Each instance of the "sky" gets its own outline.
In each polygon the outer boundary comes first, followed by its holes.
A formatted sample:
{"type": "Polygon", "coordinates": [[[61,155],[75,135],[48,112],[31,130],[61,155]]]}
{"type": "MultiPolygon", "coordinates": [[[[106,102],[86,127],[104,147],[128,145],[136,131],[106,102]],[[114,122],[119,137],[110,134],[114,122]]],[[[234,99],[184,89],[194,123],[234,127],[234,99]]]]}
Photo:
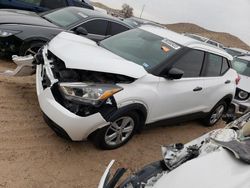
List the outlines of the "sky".
{"type": "Polygon", "coordinates": [[[143,6],[145,3],[145,8],[141,18],[149,19],[160,23],[167,24],[183,22],[193,23],[203,27],[210,30],[221,32],[227,32],[232,34],[238,37],[250,46],[250,0],[93,0],[96,2],[100,2],[113,8],[121,8],[123,3],[127,3],[134,8],[134,15],[139,17],[143,6]]]}

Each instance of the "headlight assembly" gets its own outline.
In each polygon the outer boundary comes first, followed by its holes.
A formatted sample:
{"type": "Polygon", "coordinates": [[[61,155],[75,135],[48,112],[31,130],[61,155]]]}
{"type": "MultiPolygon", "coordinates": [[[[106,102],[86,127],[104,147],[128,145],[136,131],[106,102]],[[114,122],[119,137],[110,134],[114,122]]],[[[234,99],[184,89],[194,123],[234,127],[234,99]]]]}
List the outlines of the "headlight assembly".
{"type": "Polygon", "coordinates": [[[1,29],[0,27],[0,37],[8,37],[15,34],[19,33],[21,31],[16,31],[1,29]]]}
{"type": "Polygon", "coordinates": [[[237,92],[236,97],[240,100],[247,100],[249,97],[249,93],[243,90],[237,88],[237,92]]]}
{"type": "Polygon", "coordinates": [[[95,106],[99,106],[105,101],[116,93],[124,89],[120,87],[115,85],[109,84],[98,84],[78,83],[60,83],[59,85],[59,89],[62,94],[66,99],[77,102],[85,104],[90,104],[95,106]]]}

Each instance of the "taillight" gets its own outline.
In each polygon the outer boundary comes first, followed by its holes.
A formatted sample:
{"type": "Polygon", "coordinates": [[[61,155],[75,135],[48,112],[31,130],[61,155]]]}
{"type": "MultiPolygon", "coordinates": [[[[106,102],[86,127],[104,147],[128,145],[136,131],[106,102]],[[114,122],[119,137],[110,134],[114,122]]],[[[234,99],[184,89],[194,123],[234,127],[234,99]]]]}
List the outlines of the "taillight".
{"type": "Polygon", "coordinates": [[[241,79],[240,75],[238,74],[237,78],[235,79],[236,85],[238,85],[241,79]]]}

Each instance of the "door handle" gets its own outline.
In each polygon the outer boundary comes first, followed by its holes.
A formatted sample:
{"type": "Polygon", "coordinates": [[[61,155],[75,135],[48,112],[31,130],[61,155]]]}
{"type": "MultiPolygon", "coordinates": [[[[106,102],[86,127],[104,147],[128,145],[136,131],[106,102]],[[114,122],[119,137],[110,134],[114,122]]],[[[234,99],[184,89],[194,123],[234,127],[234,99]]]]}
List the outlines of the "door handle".
{"type": "Polygon", "coordinates": [[[200,91],[204,88],[200,87],[197,87],[192,90],[195,92],[200,91]]]}
{"type": "Polygon", "coordinates": [[[232,81],[229,80],[225,81],[225,84],[230,84],[231,82],[232,81]]]}

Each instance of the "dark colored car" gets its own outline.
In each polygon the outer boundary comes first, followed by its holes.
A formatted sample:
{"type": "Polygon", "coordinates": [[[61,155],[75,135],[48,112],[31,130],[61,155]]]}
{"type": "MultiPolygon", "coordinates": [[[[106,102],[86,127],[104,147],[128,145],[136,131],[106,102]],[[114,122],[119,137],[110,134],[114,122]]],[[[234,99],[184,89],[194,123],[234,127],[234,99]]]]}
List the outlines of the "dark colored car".
{"type": "Polygon", "coordinates": [[[32,12],[16,10],[12,9],[0,10],[0,55],[4,56],[15,55],[22,55],[35,54],[39,49],[42,46],[62,31],[66,30],[80,34],[85,34],[86,37],[97,42],[109,37],[125,31],[131,29],[132,27],[120,20],[105,14],[92,10],[76,7],[67,7],[65,8],[59,9],[40,14],[37,14],[32,12]]]}
{"type": "Polygon", "coordinates": [[[92,9],[94,9],[90,2],[85,0],[0,0],[0,8],[16,9],[27,10],[37,12],[42,12],[50,10],[69,6],[74,6],[86,8],[94,10],[92,9]]]}

